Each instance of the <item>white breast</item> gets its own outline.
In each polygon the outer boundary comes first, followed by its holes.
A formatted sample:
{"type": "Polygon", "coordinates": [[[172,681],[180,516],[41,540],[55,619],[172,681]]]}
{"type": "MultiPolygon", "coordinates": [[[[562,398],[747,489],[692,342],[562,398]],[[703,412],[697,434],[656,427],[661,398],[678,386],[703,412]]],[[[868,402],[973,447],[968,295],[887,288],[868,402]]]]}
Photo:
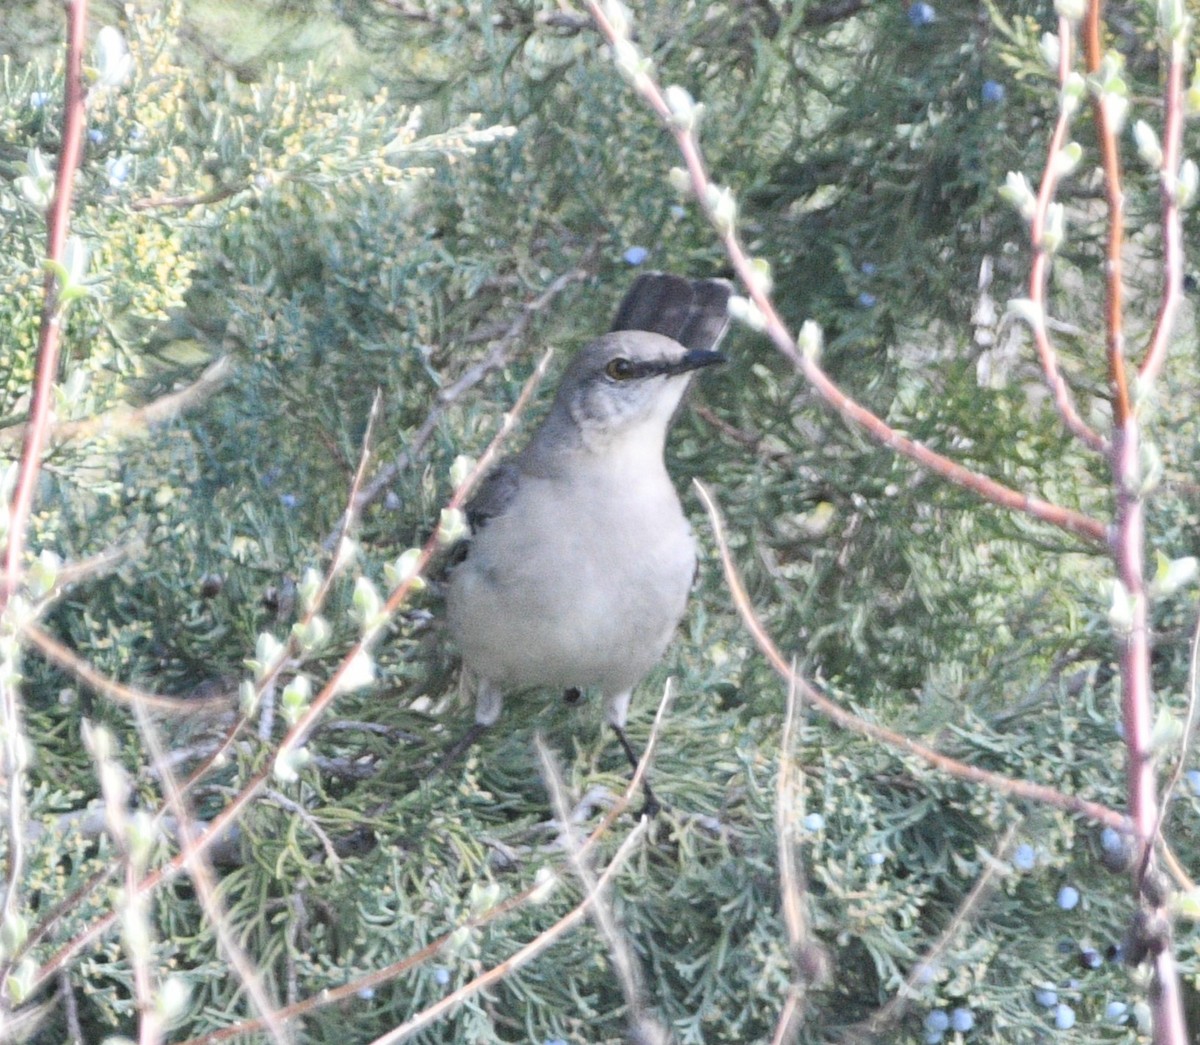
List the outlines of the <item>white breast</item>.
{"type": "Polygon", "coordinates": [[[509,691],[535,687],[598,687],[608,695],[632,688],[658,661],[682,617],[695,569],[695,544],[675,492],[662,466],[641,468],[576,469],[570,482],[523,476],[514,502],[475,536],[467,560],[454,570],[448,601],[449,620],[469,669],[509,691]]]}

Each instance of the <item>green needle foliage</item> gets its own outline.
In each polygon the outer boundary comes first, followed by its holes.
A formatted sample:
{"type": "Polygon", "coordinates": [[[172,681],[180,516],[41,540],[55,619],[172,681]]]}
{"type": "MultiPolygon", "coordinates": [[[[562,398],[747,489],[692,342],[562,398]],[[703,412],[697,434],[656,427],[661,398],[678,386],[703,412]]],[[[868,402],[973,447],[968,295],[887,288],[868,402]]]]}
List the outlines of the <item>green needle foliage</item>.
{"type": "MultiPolygon", "coordinates": [[[[296,662],[188,798],[191,817],[207,823],[262,769],[311,697],[283,686],[303,674],[316,694],[361,633],[366,579],[385,592],[387,565],[435,532],[456,457],[482,453],[547,345],[564,357],[604,328],[643,248],[643,267],[721,275],[727,265],[700,209],[671,188],[672,140],[618,75],[587,19],[551,2],[209,3],[95,8],[93,22],[118,27],[133,57],[128,76],[108,85],[98,49],[71,231],[84,253],[66,322],[56,424],[78,426],[53,444],[41,476],[29,547],[73,563],[118,548],[122,559],[60,592],[40,624],[100,673],[148,691],[195,701],[195,713],[154,717],[180,780],[217,749],[268,633],[281,643],[305,611],[306,571],[329,569],[377,392],[364,506],[324,611],[327,641],[296,662]],[[223,357],[233,376],[151,425],[138,410],[194,383],[223,357]]],[[[647,1008],[681,1043],[770,1042],[794,974],[781,894],[776,782],[786,756],[802,781],[794,827],[810,931],[829,968],[807,988],[799,1041],[867,1040],[866,1024],[910,984],[879,1041],[1048,1041],[1069,1006],[1077,1042],[1144,1040],[1146,974],[1113,958],[1134,913],[1128,884],[1095,824],[937,773],[918,759],[836,729],[803,707],[796,751],[780,753],[786,690],[737,620],[699,503],[686,497],[706,557],[681,635],[638,697],[632,731],[641,744],[668,675],[680,681],[651,769],[668,808],[616,879],[608,900],[644,974],[647,1008]],[[935,1011],[970,1010],[941,1033],[935,1011]]],[[[735,189],[742,238],[774,267],[775,296],[789,325],[820,321],[830,375],[895,428],[1006,484],[1105,519],[1112,513],[1108,465],[1064,434],[1025,331],[1005,316],[1005,301],[1028,295],[1029,233],[998,193],[1009,170],[1039,178],[1059,96],[1040,39],[1056,22],[1046,4],[643,3],[634,12],[639,47],[705,106],[700,134],[714,179],[735,189]]],[[[753,605],[786,656],[845,707],[970,764],[1122,809],[1126,802],[1107,559],[1096,549],[941,483],[842,425],[759,334],[734,331],[730,366],[703,378],[672,434],[667,461],[681,488],[695,475],[717,495],[753,605]]],[[[373,647],[374,684],[347,691],[242,813],[215,866],[224,919],[278,1008],[354,982],[452,934],[437,955],[292,1021],[295,1041],[371,1041],[508,958],[580,902],[531,740],[547,737],[588,830],[625,782],[625,767],[590,701],[568,708],[554,694],[517,700],[460,764],[438,773],[439,755],[471,722],[441,615],[436,568],[373,647]],[[554,885],[480,927],[466,923],[537,883],[554,885]]],[[[159,809],[163,775],[131,713],[29,648],[22,663],[28,777],[22,921],[43,930],[27,949],[0,926],[0,957],[39,967],[103,913],[131,906],[121,891],[129,839],[99,828],[102,779],[128,778],[130,808],[159,809]],[[112,733],[109,761],[88,754],[86,720],[112,733]]],[[[255,1017],[191,880],[181,874],[152,893],[143,946],[118,925],[70,961],[21,1012],[52,1001],[14,1041],[137,1036],[139,961],[180,1042],[255,1017]]],[[[43,4],[14,4],[0,80],[0,461],[17,458],[38,340],[47,200],[62,131],[62,59],[43,4]]],[[[584,920],[545,952],[416,1035],[421,1042],[624,1042],[631,1014],[602,934],[584,920]]],[[[1102,197],[1086,104],[1072,129],[1086,156],[1059,191],[1070,216],[1048,295],[1061,362],[1088,422],[1104,428],[1102,197]]],[[[1162,470],[1150,507],[1150,546],[1170,562],[1197,552],[1197,362],[1189,304],[1146,424],[1162,470]]],[[[1194,587],[1156,600],[1154,656],[1164,785],[1185,746],[1194,587]]],[[[1125,134],[1132,344],[1146,337],[1159,297],[1158,187],[1125,134]]],[[[1156,97],[1162,68],[1147,4],[1107,5],[1133,99],[1156,97]]],[[[1185,778],[1170,797],[1164,833],[1182,866],[1197,874],[1200,799],[1185,778]]],[[[1181,920],[1175,940],[1191,1007],[1200,971],[1200,934],[1181,920]]],[[[597,844],[595,866],[606,867],[630,827],[628,812],[597,844]]],[[[178,852],[178,836],[162,832],[151,864],[178,852]]]]}

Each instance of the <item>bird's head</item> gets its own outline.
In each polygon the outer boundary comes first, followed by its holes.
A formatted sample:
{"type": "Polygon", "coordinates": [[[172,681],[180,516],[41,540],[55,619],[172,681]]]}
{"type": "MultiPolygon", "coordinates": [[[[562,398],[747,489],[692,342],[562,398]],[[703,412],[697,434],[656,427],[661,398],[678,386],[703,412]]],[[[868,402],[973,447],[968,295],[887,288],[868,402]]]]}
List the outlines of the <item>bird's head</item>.
{"type": "Polygon", "coordinates": [[[585,446],[598,446],[635,436],[657,441],[659,447],[691,377],[696,370],[725,361],[725,356],[716,351],[689,349],[667,336],[641,331],[617,331],[591,342],[572,360],[560,383],[554,410],[567,417],[578,427],[585,446]]]}

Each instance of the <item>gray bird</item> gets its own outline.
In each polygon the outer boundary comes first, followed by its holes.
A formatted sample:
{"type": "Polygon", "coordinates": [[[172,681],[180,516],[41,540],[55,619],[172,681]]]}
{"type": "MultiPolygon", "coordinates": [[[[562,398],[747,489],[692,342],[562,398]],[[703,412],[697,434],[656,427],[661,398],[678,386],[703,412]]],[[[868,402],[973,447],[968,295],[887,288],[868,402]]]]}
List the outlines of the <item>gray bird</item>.
{"type": "MultiPolygon", "coordinates": [[[[555,689],[577,697],[580,690],[597,689],[603,697],[605,717],[635,769],[639,760],[624,732],[633,689],[661,658],[682,617],[696,568],[696,543],[662,459],[668,428],[694,372],[725,359],[715,348],[727,327],[730,284],[721,280],[692,280],[653,272],[636,279],[618,310],[611,332],[585,346],[565,370],[550,411],[523,450],[494,467],[465,509],[471,533],[465,558],[453,569],[448,592],[448,619],[468,672],[478,680],[475,726],[446,756],[452,760],[499,718],[504,696],[534,689],[555,689]]],[[[653,814],[658,805],[647,785],[646,809],[653,814]]]]}

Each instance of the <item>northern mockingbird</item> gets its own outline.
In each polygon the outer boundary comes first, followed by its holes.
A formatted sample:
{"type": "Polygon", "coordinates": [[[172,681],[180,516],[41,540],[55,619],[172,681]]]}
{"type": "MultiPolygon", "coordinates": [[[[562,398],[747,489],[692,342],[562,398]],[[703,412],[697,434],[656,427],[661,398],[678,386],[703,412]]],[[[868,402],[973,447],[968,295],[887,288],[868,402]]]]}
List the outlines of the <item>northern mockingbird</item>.
{"type": "MultiPolygon", "coordinates": [[[[694,372],[725,359],[715,348],[727,326],[730,283],[653,273],[637,278],[619,308],[611,332],[585,346],[565,370],[550,411],[524,449],[491,470],[465,509],[471,532],[465,558],[453,569],[448,592],[448,619],[468,672],[478,680],[475,726],[446,756],[454,759],[499,717],[505,695],[533,689],[556,689],[576,698],[586,688],[602,693],[605,717],[635,770],[639,759],[624,732],[632,690],[660,659],[682,617],[696,570],[696,543],[662,459],[668,428],[694,372]]],[[[647,809],[653,813],[658,804],[646,786],[647,809]]]]}

